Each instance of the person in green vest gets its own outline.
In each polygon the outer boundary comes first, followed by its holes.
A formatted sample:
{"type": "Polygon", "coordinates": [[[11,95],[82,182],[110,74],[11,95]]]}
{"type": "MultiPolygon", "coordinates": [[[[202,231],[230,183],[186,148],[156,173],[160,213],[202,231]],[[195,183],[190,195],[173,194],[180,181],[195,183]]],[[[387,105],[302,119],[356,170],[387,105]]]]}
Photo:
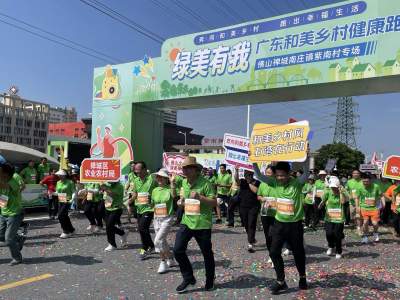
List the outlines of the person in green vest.
{"type": "Polygon", "coordinates": [[[137,176],[134,180],[134,186],[132,198],[128,203],[130,204],[134,202],[137,210],[138,230],[140,234],[142,245],[142,247],[139,251],[139,256],[141,260],[145,260],[154,250],[154,244],[151,237],[150,230],[150,226],[154,216],[154,210],[151,204],[151,194],[153,189],[157,187],[157,183],[153,176],[149,175],[147,169],[145,162],[140,161],[135,164],[135,173],[137,176]]]}
{"type": "Polygon", "coordinates": [[[127,247],[127,241],[128,231],[125,232],[122,228],[117,227],[116,225],[121,223],[120,218],[122,214],[123,210],[123,206],[124,186],[119,182],[112,182],[101,185],[100,189],[103,193],[103,197],[105,209],[106,229],[108,245],[103,251],[108,252],[113,251],[117,249],[115,238],[115,234],[118,234],[120,237],[121,247],[127,247]]]}
{"type": "Polygon", "coordinates": [[[214,207],[217,206],[217,202],[214,191],[209,181],[200,175],[202,167],[194,157],[186,157],[182,164],[183,172],[186,178],[183,181],[180,195],[180,199],[178,204],[184,207],[184,213],[180,227],[176,234],[174,249],[174,255],[179,265],[183,280],[181,284],[176,289],[177,293],[182,293],[186,291],[189,286],[197,284],[193,273],[193,269],[186,252],[188,244],[192,238],[196,239],[204,258],[206,278],[205,289],[207,291],[214,289],[215,269],[215,263],[211,240],[212,228],[212,212],[214,207]]]}
{"type": "MultiPolygon", "coordinates": [[[[271,229],[275,222],[276,206],[276,199],[273,188],[265,182],[261,182],[258,191],[257,196],[258,194],[258,199],[261,203],[261,211],[260,209],[261,220],[263,227],[264,234],[268,251],[270,254],[271,246],[272,242],[271,229]]],[[[271,165],[266,168],[265,173],[266,176],[271,178],[275,176],[275,167],[271,165]]],[[[268,263],[273,264],[270,255],[268,255],[269,259],[268,258],[268,263]]]]}
{"type": "Polygon", "coordinates": [[[332,256],[334,249],[336,252],[336,259],[342,258],[342,242],[344,235],[344,215],[343,204],[347,201],[348,195],[344,187],[341,186],[340,181],[337,177],[331,177],[329,181],[329,189],[327,189],[323,196],[319,208],[321,209],[325,205],[325,227],[326,237],[328,244],[327,256],[332,256]]]}
{"type": "Polygon", "coordinates": [[[133,204],[128,204],[127,208],[128,212],[127,216],[129,224],[130,223],[132,223],[132,217],[136,218],[137,216],[136,208],[133,202],[134,201],[130,201],[132,198],[132,193],[134,189],[134,181],[137,176],[135,173],[135,166],[136,162],[135,161],[131,161],[130,166],[130,172],[128,175],[128,180],[125,186],[125,191],[127,192],[128,196],[128,202],[130,202],[133,204]]]}
{"type": "Polygon", "coordinates": [[[392,233],[394,238],[399,238],[400,236],[400,181],[395,181],[395,183],[396,187],[394,187],[391,194],[392,202],[392,218],[391,223],[393,227],[392,233]]]}
{"type": "Polygon", "coordinates": [[[349,225],[351,220],[355,220],[354,221],[357,227],[357,231],[359,235],[362,235],[361,227],[362,225],[362,220],[360,216],[356,211],[355,200],[358,190],[364,188],[361,179],[361,173],[358,169],[352,170],[352,178],[346,182],[346,187],[348,194],[349,192],[350,197],[349,201],[345,203],[344,207],[345,215],[345,225],[349,225]]]}
{"type": "Polygon", "coordinates": [[[155,235],[154,242],[155,246],[160,252],[160,256],[161,260],[158,271],[159,275],[165,273],[173,264],[173,257],[168,242],[167,237],[174,222],[174,202],[177,195],[177,188],[174,175],[170,176],[169,175],[166,169],[161,169],[153,175],[156,176],[156,180],[158,184],[158,187],[154,188],[151,195],[151,202],[154,208],[154,225],[155,235]]]}
{"type": "Polygon", "coordinates": [[[0,206],[1,210],[0,217],[0,241],[4,242],[10,251],[12,259],[9,265],[13,266],[22,263],[22,259],[21,250],[23,246],[24,239],[20,236],[17,233],[23,219],[20,186],[17,181],[13,178],[14,168],[11,164],[6,163],[0,165],[0,206]]]}
{"type": "Polygon", "coordinates": [[[84,188],[78,192],[78,197],[83,197],[84,201],[84,213],[89,221],[90,225],[85,229],[91,232],[96,233],[100,231],[103,227],[104,208],[104,203],[102,203],[103,196],[100,190],[100,184],[96,183],[89,183],[85,184],[84,188]]]}
{"type": "Polygon", "coordinates": [[[302,192],[303,186],[308,177],[309,169],[309,159],[305,163],[303,176],[296,178],[290,177],[290,166],[288,162],[278,162],[275,167],[275,177],[262,175],[257,164],[253,164],[256,176],[261,181],[270,185],[277,200],[276,207],[275,222],[271,230],[272,241],[270,253],[277,277],[275,284],[271,288],[271,293],[275,295],[288,288],[285,279],[284,263],[282,256],[282,249],[285,242],[289,245],[293,253],[297,270],[299,274],[299,288],[303,290],[308,288],[306,278],[304,240],[303,236],[304,232],[302,221],[304,217],[304,212],[302,200],[302,192]]]}
{"type": "MultiPolygon", "coordinates": [[[[216,172],[211,166],[208,170],[207,176],[204,177],[211,183],[211,184],[216,194],[217,188],[216,183],[217,177],[216,172]]],[[[214,210],[215,210],[216,216],[216,224],[220,224],[222,223],[222,219],[220,205],[217,205],[214,210]]]]}
{"type": "Polygon", "coordinates": [[[365,244],[369,242],[368,237],[369,225],[370,220],[374,228],[373,229],[374,241],[377,242],[380,240],[378,231],[380,218],[379,212],[380,208],[385,207],[385,202],[382,196],[381,190],[378,184],[372,182],[372,175],[369,173],[362,173],[362,179],[363,187],[356,192],[356,198],[355,200],[357,213],[360,214],[363,220],[363,236],[361,242],[365,244]]]}
{"type": "Polygon", "coordinates": [[[32,160],[30,160],[27,167],[22,170],[20,174],[26,184],[35,184],[37,183],[38,175],[37,171],[35,168],[35,162],[32,160]]]}
{"type": "Polygon", "coordinates": [[[41,159],[41,163],[37,166],[37,171],[39,179],[40,182],[42,179],[50,174],[50,166],[47,161],[47,159],[48,158],[44,157],[41,159]]]}
{"type": "MultiPolygon", "coordinates": [[[[221,164],[218,175],[216,179],[217,194],[217,198],[219,203],[219,207],[223,217],[227,217],[227,224],[230,228],[234,226],[234,216],[232,212],[227,211],[227,206],[228,208],[230,200],[229,197],[229,193],[232,183],[232,175],[228,173],[226,168],[226,164],[221,164]]],[[[221,220],[217,220],[217,223],[221,223],[221,220]]]]}
{"type": "MultiPolygon", "coordinates": [[[[316,208],[318,207],[322,200],[322,198],[326,188],[326,179],[328,175],[326,171],[325,170],[321,170],[318,174],[318,178],[315,182],[315,192],[314,203],[316,208]]],[[[323,218],[323,214],[322,211],[316,209],[316,215],[317,213],[315,225],[316,227],[323,218]]]]}
{"type": "Polygon", "coordinates": [[[316,206],[315,205],[315,177],[312,173],[310,176],[309,174],[308,180],[305,184],[302,191],[304,197],[303,199],[305,218],[304,217],[305,227],[303,228],[311,228],[315,229],[315,228],[318,223],[318,211],[316,206]]]}
{"type": "Polygon", "coordinates": [[[75,231],[68,214],[69,209],[72,201],[73,195],[75,192],[75,186],[71,179],[67,179],[67,172],[61,169],[54,174],[59,177],[59,181],[57,181],[56,188],[56,192],[58,199],[59,206],[58,211],[58,219],[60,223],[63,232],[60,236],[61,239],[65,239],[70,237],[75,231]]]}
{"type": "MultiPolygon", "coordinates": [[[[385,196],[385,206],[383,210],[382,208],[381,215],[381,221],[383,225],[388,225],[390,220],[392,219],[392,213],[391,209],[392,199],[390,198],[386,198],[385,196]]],[[[379,179],[377,179],[376,183],[378,184],[381,190],[382,195],[384,195],[392,184],[392,181],[386,178],[382,177],[379,179]]]]}

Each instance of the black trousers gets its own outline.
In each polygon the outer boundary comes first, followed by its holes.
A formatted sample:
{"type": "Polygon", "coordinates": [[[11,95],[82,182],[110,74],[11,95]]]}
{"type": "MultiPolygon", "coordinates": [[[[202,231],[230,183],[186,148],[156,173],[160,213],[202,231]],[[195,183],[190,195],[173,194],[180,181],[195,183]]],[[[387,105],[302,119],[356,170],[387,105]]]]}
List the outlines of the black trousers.
{"type": "Polygon", "coordinates": [[[115,234],[122,236],[126,233],[121,229],[117,227],[116,228],[116,224],[120,223],[120,218],[122,214],[122,209],[117,209],[119,210],[111,211],[105,211],[106,221],[106,226],[107,240],[109,244],[117,248],[115,240],[115,234]]]}
{"type": "Polygon", "coordinates": [[[237,195],[229,198],[228,207],[228,215],[227,219],[228,225],[234,225],[234,218],[235,210],[240,204],[240,199],[237,195]]]}
{"type": "Polygon", "coordinates": [[[399,214],[395,213],[392,213],[391,219],[390,222],[394,229],[396,233],[400,235],[400,218],[399,214]]]}
{"type": "Polygon", "coordinates": [[[391,207],[392,202],[386,202],[385,205],[384,209],[381,212],[381,218],[382,224],[389,224],[389,223],[391,219],[392,212],[391,207]]]}
{"type": "Polygon", "coordinates": [[[318,225],[320,221],[324,219],[324,215],[325,211],[324,209],[318,209],[319,206],[323,199],[315,197],[314,207],[316,216],[315,219],[315,226],[317,226],[318,225]]]}
{"type": "Polygon", "coordinates": [[[344,236],[344,224],[340,223],[326,222],[325,224],[326,238],[328,243],[328,247],[331,248],[335,248],[337,254],[342,254],[342,240],[344,236]]]}
{"type": "Polygon", "coordinates": [[[58,200],[57,196],[49,196],[48,199],[48,209],[49,217],[56,217],[58,213],[58,200]]]}
{"type": "Polygon", "coordinates": [[[86,201],[85,204],[84,208],[84,212],[91,225],[95,225],[101,227],[103,227],[103,220],[102,220],[104,216],[104,206],[103,206],[101,201],[97,202],[90,201],[86,201]]]}
{"type": "Polygon", "coordinates": [[[225,195],[218,194],[217,198],[223,199],[221,204],[219,204],[221,212],[221,217],[227,217],[227,205],[229,205],[229,196],[225,195]]]}
{"type": "Polygon", "coordinates": [[[261,220],[266,241],[266,245],[269,252],[271,251],[272,238],[271,233],[271,229],[275,222],[275,217],[269,216],[261,216],[261,220]]]}
{"type": "Polygon", "coordinates": [[[179,224],[180,224],[183,217],[184,212],[184,208],[180,206],[176,209],[176,220],[177,218],[176,223],[179,224]]]}
{"type": "Polygon", "coordinates": [[[138,229],[140,234],[142,245],[143,250],[147,250],[151,248],[154,248],[154,244],[151,237],[150,230],[150,226],[154,216],[153,212],[150,212],[142,214],[138,214],[138,229]]]}
{"type": "Polygon", "coordinates": [[[254,244],[255,242],[255,236],[256,232],[257,222],[258,215],[260,208],[259,206],[251,207],[246,207],[240,206],[239,211],[240,211],[240,215],[247,234],[248,242],[250,244],[254,244]]]}
{"type": "Polygon", "coordinates": [[[299,275],[303,277],[306,275],[305,268],[305,264],[306,260],[304,247],[303,232],[304,234],[303,228],[302,221],[288,223],[280,222],[276,220],[271,229],[272,241],[270,253],[270,257],[273,262],[278,281],[285,281],[284,262],[281,253],[284,243],[287,242],[293,252],[295,262],[299,275]]]}
{"type": "Polygon", "coordinates": [[[70,205],[70,203],[59,203],[58,210],[58,219],[60,223],[62,229],[64,233],[69,234],[69,233],[73,233],[75,230],[73,226],[69,217],[68,212],[70,205]]]}
{"type": "Polygon", "coordinates": [[[344,213],[345,221],[346,226],[347,225],[349,225],[351,221],[350,206],[350,202],[349,203],[348,201],[343,204],[344,213]]]}
{"type": "Polygon", "coordinates": [[[206,275],[206,281],[210,283],[214,282],[215,274],[215,265],[214,254],[212,250],[211,233],[211,229],[195,230],[189,229],[186,225],[182,224],[177,232],[176,237],[174,248],[173,250],[175,258],[179,265],[181,273],[185,281],[194,278],[192,265],[191,264],[186,253],[188,242],[194,237],[201,251],[204,258],[205,271],[206,275]]]}
{"type": "Polygon", "coordinates": [[[319,222],[318,217],[318,211],[317,207],[313,204],[304,204],[305,223],[305,224],[307,227],[311,225],[311,226],[315,227],[318,223],[319,222]]]}

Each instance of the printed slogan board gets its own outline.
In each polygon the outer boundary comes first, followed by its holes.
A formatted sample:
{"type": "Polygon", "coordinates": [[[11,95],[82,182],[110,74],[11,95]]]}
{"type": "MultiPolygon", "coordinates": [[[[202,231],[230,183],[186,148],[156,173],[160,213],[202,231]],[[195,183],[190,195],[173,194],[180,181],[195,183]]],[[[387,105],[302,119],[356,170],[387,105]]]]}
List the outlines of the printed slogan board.
{"type": "Polygon", "coordinates": [[[224,136],[223,146],[225,150],[225,161],[229,164],[235,167],[249,170],[253,170],[252,164],[249,161],[248,155],[249,145],[249,139],[245,137],[226,133],[224,136]]]}
{"type": "Polygon", "coordinates": [[[309,126],[308,120],[284,125],[274,124],[254,124],[253,131],[250,140],[250,161],[257,163],[259,162],[272,161],[283,161],[300,162],[305,161],[307,157],[309,126]]]}
{"type": "MultiPolygon", "coordinates": [[[[257,20],[208,31],[170,38],[161,45],[161,57],[152,57],[144,54],[141,60],[117,65],[100,67],[94,70],[93,91],[93,117],[91,158],[119,158],[125,174],[129,171],[129,162],[134,159],[133,149],[147,153],[153,148],[135,140],[141,135],[139,127],[146,125],[146,118],[138,120],[132,109],[132,104],[150,102],[168,108],[169,103],[190,109],[195,101],[200,108],[218,105],[246,104],[254,98],[248,92],[277,89],[298,86],[306,86],[350,81],[345,90],[349,93],[359,94],[363,92],[354,87],[353,83],[359,80],[400,75],[400,3],[396,0],[366,0],[362,1],[346,1],[266,19],[257,20]],[[221,97],[216,101],[214,95],[231,95],[239,97],[221,97]]],[[[324,96],[333,96],[339,92],[324,84],[324,96]]],[[[303,97],[310,99],[315,96],[311,87],[303,97]]],[[[256,101],[272,101],[266,92],[265,97],[258,97],[256,101]]],[[[373,85],[366,93],[371,93],[379,85],[373,85]]],[[[286,95],[292,100],[297,96],[286,95]]]]}
{"type": "Polygon", "coordinates": [[[181,165],[187,156],[188,155],[173,153],[163,153],[163,167],[166,168],[169,173],[171,173],[181,175],[183,174],[181,165]]]}
{"type": "Polygon", "coordinates": [[[90,183],[113,182],[119,182],[121,175],[121,164],[120,160],[114,159],[84,159],[81,165],[80,172],[80,183],[90,183]]]}

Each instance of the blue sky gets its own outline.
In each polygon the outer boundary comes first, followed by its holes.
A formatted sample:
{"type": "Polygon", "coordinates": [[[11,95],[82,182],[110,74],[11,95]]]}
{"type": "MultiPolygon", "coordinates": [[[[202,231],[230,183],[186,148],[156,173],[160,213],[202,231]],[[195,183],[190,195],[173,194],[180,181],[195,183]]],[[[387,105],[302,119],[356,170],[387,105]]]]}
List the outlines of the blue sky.
{"type": "MultiPolygon", "coordinates": [[[[0,23],[0,35],[2,39],[0,50],[0,91],[6,91],[10,85],[14,84],[18,86],[23,97],[61,106],[74,106],[78,109],[80,116],[87,116],[91,109],[92,77],[94,67],[104,65],[108,62],[90,57],[0,23]]],[[[85,5],[78,0],[1,0],[0,5],[0,13],[9,15],[77,42],[125,62],[133,61],[141,58],[145,54],[155,57],[160,55],[161,45],[85,5]]],[[[302,9],[341,1],[323,0],[283,0],[279,1],[265,0],[223,0],[230,6],[230,11],[216,9],[218,0],[179,0],[205,17],[205,22],[199,22],[175,5],[173,0],[157,0],[170,9],[170,13],[158,7],[150,0],[100,0],[105,4],[122,13],[148,29],[165,38],[219,27],[254,19],[263,18],[302,9]],[[177,19],[171,14],[177,14],[186,20],[177,19]]],[[[361,130],[357,136],[358,146],[365,152],[382,151],[386,155],[400,152],[397,140],[398,126],[393,125],[400,112],[399,94],[382,95],[356,97],[361,130]]],[[[334,99],[289,103],[268,104],[253,106],[251,117],[252,122],[283,122],[290,117],[309,120],[316,133],[312,144],[314,148],[331,141],[333,136],[334,116],[335,110],[334,99]]],[[[246,106],[220,109],[196,110],[179,112],[179,123],[195,128],[195,132],[209,136],[222,136],[224,132],[246,134],[246,106]]],[[[5,16],[0,16],[0,20],[10,21],[5,16]]]]}

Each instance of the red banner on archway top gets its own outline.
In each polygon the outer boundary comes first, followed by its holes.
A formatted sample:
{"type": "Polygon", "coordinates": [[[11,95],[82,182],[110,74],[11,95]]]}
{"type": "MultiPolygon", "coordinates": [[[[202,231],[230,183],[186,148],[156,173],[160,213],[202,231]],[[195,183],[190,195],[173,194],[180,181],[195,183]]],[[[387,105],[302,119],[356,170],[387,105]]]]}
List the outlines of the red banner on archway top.
{"type": "Polygon", "coordinates": [[[84,183],[119,182],[121,175],[121,163],[119,159],[109,159],[103,158],[105,159],[84,159],[81,165],[80,172],[80,182],[84,183]]]}
{"type": "Polygon", "coordinates": [[[400,180],[400,156],[396,156],[392,155],[393,156],[389,156],[385,162],[384,165],[382,176],[386,178],[397,180],[400,180]]]}

